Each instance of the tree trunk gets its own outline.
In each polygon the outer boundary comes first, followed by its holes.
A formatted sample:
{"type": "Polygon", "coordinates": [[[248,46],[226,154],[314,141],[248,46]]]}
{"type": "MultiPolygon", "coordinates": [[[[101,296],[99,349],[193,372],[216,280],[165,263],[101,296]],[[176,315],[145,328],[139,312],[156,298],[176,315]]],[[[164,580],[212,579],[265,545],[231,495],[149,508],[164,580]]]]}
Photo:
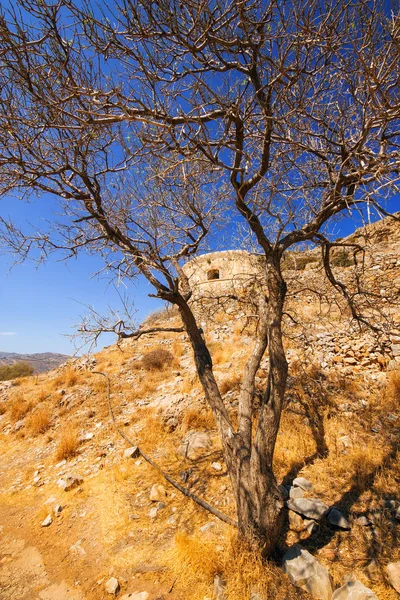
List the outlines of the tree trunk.
{"type": "Polygon", "coordinates": [[[247,425],[240,431],[234,432],[230,420],[213,374],[211,357],[187,302],[183,300],[178,304],[182,318],[193,348],[196,367],[208,402],[214,413],[220,433],[227,469],[230,476],[237,509],[238,524],[240,535],[253,545],[261,549],[265,556],[271,556],[276,548],[283,523],[283,510],[284,504],[273,471],[273,457],[285,392],[287,373],[287,363],[283,347],[281,322],[286,289],[280,270],[280,256],[274,256],[268,263],[267,282],[269,295],[266,324],[268,331],[269,371],[268,384],[255,433],[249,439],[245,434],[248,429],[247,425]]]}
{"type": "Polygon", "coordinates": [[[270,257],[267,266],[267,283],[269,296],[267,314],[269,365],[269,376],[263,404],[261,408],[256,431],[248,454],[242,451],[236,453],[237,486],[234,490],[237,507],[239,530],[243,537],[261,546],[265,556],[271,556],[278,543],[283,524],[283,511],[284,503],[273,472],[273,458],[285,393],[288,367],[283,345],[282,332],[282,321],[283,307],[286,294],[286,285],[280,272],[280,255],[270,257]]]}

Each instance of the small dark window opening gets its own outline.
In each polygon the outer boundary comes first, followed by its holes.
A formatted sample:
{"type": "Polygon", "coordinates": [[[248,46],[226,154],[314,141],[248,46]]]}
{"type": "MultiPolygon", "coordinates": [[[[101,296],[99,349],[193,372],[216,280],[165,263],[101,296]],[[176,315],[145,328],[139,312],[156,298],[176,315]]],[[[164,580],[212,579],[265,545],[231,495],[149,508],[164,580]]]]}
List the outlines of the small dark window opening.
{"type": "Polygon", "coordinates": [[[213,280],[217,280],[220,278],[220,274],[218,269],[212,269],[207,272],[207,278],[209,281],[213,280]]]}

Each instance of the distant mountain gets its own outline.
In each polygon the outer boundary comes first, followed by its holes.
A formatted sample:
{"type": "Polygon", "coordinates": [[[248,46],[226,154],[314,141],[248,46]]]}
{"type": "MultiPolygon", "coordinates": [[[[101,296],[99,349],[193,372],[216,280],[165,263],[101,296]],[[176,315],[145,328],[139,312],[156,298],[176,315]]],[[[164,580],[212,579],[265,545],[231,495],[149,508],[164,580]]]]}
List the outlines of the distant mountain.
{"type": "Polygon", "coordinates": [[[58,367],[61,364],[68,360],[70,356],[57,353],[45,352],[47,353],[22,354],[6,352],[0,352],[0,366],[5,365],[11,365],[20,361],[25,361],[31,364],[34,368],[34,373],[39,373],[51,370],[58,367]]]}

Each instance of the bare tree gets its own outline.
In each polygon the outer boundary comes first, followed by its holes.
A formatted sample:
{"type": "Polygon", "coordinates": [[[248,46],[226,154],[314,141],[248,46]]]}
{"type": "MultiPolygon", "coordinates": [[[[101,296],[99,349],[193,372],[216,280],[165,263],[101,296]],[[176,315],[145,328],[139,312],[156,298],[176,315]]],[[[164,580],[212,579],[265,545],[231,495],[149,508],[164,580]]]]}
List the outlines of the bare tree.
{"type": "MultiPolygon", "coordinates": [[[[397,191],[400,165],[399,16],[379,12],[379,0],[336,1],[301,0],[297,3],[225,0],[216,3],[205,0],[117,0],[111,4],[69,0],[18,0],[0,16],[1,93],[0,136],[1,194],[18,191],[28,198],[34,193],[51,193],[63,209],[46,232],[22,231],[3,219],[3,240],[23,257],[37,251],[65,250],[68,257],[83,249],[103,256],[107,271],[123,279],[142,274],[154,286],[156,296],[177,306],[193,349],[198,376],[216,420],[236,502],[240,534],[261,544],[269,556],[277,543],[283,519],[283,502],[273,471],[272,462],[284,399],[288,367],[282,340],[282,321],[287,289],[280,265],[285,252],[300,243],[315,242],[324,247],[324,261],[331,283],[344,292],[329,268],[329,237],[325,228],[334,217],[367,206],[384,216],[384,197],[397,191]],[[223,217],[227,233],[241,219],[265,256],[267,296],[260,294],[258,333],[243,374],[235,427],[214,377],[211,356],[190,305],[191,289],[181,265],[198,251],[223,217]],[[255,375],[267,350],[270,370],[260,411],[255,410],[255,375]]],[[[363,317],[350,296],[354,318],[363,317]]]]}

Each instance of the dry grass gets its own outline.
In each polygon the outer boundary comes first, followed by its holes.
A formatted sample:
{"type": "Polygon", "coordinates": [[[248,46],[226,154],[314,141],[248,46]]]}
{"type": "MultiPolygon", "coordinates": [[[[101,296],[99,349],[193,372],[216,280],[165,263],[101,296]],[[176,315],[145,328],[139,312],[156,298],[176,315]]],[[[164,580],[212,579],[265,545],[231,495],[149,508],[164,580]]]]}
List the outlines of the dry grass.
{"type": "Polygon", "coordinates": [[[144,369],[148,371],[158,371],[165,370],[172,367],[175,360],[173,355],[169,351],[162,348],[157,348],[144,354],[141,362],[144,369]]]}
{"type": "Polygon", "coordinates": [[[73,427],[69,426],[62,429],[55,455],[55,460],[58,461],[71,458],[76,456],[79,446],[79,440],[77,432],[73,427]]]}
{"type": "Polygon", "coordinates": [[[49,408],[45,407],[37,410],[29,415],[27,422],[27,426],[30,431],[34,436],[43,433],[49,429],[51,425],[51,412],[49,408]]]}
{"type": "Polygon", "coordinates": [[[181,393],[184,394],[189,394],[195,390],[201,391],[200,390],[201,386],[197,376],[185,376],[181,384],[181,393]]]}
{"type": "Polygon", "coordinates": [[[212,356],[212,360],[214,365],[219,365],[224,364],[228,362],[232,359],[232,348],[230,344],[225,344],[221,345],[220,343],[212,343],[214,344],[209,344],[210,350],[212,356]]]}
{"type": "Polygon", "coordinates": [[[11,401],[10,410],[10,420],[14,423],[22,419],[32,410],[33,406],[32,402],[27,400],[20,394],[15,394],[11,401]]]}
{"type": "Polygon", "coordinates": [[[223,378],[219,384],[220,391],[223,395],[230,391],[235,390],[239,390],[242,378],[241,374],[237,372],[232,372],[223,378]]]}
{"type": "Polygon", "coordinates": [[[62,370],[60,374],[52,381],[52,385],[53,389],[56,389],[62,387],[70,388],[75,386],[79,381],[82,374],[78,374],[73,367],[69,366],[62,370]]]}
{"type": "Polygon", "coordinates": [[[183,417],[181,429],[183,434],[184,434],[191,429],[204,429],[208,430],[215,429],[215,420],[212,413],[211,409],[196,409],[193,408],[186,410],[183,417]]]}
{"type": "Polygon", "coordinates": [[[227,599],[232,600],[241,600],[250,598],[253,593],[276,600],[307,598],[305,593],[292,587],[285,576],[279,568],[268,563],[263,562],[259,552],[253,551],[237,539],[236,535],[220,535],[216,538],[207,538],[180,532],[175,536],[175,543],[167,558],[170,568],[178,576],[177,591],[181,597],[186,597],[192,600],[202,600],[206,597],[210,597],[212,593],[214,577],[218,574],[226,583],[227,599]]]}
{"type": "Polygon", "coordinates": [[[388,409],[394,410],[399,408],[400,402],[400,368],[395,371],[390,372],[384,396],[385,403],[388,409]]]}

